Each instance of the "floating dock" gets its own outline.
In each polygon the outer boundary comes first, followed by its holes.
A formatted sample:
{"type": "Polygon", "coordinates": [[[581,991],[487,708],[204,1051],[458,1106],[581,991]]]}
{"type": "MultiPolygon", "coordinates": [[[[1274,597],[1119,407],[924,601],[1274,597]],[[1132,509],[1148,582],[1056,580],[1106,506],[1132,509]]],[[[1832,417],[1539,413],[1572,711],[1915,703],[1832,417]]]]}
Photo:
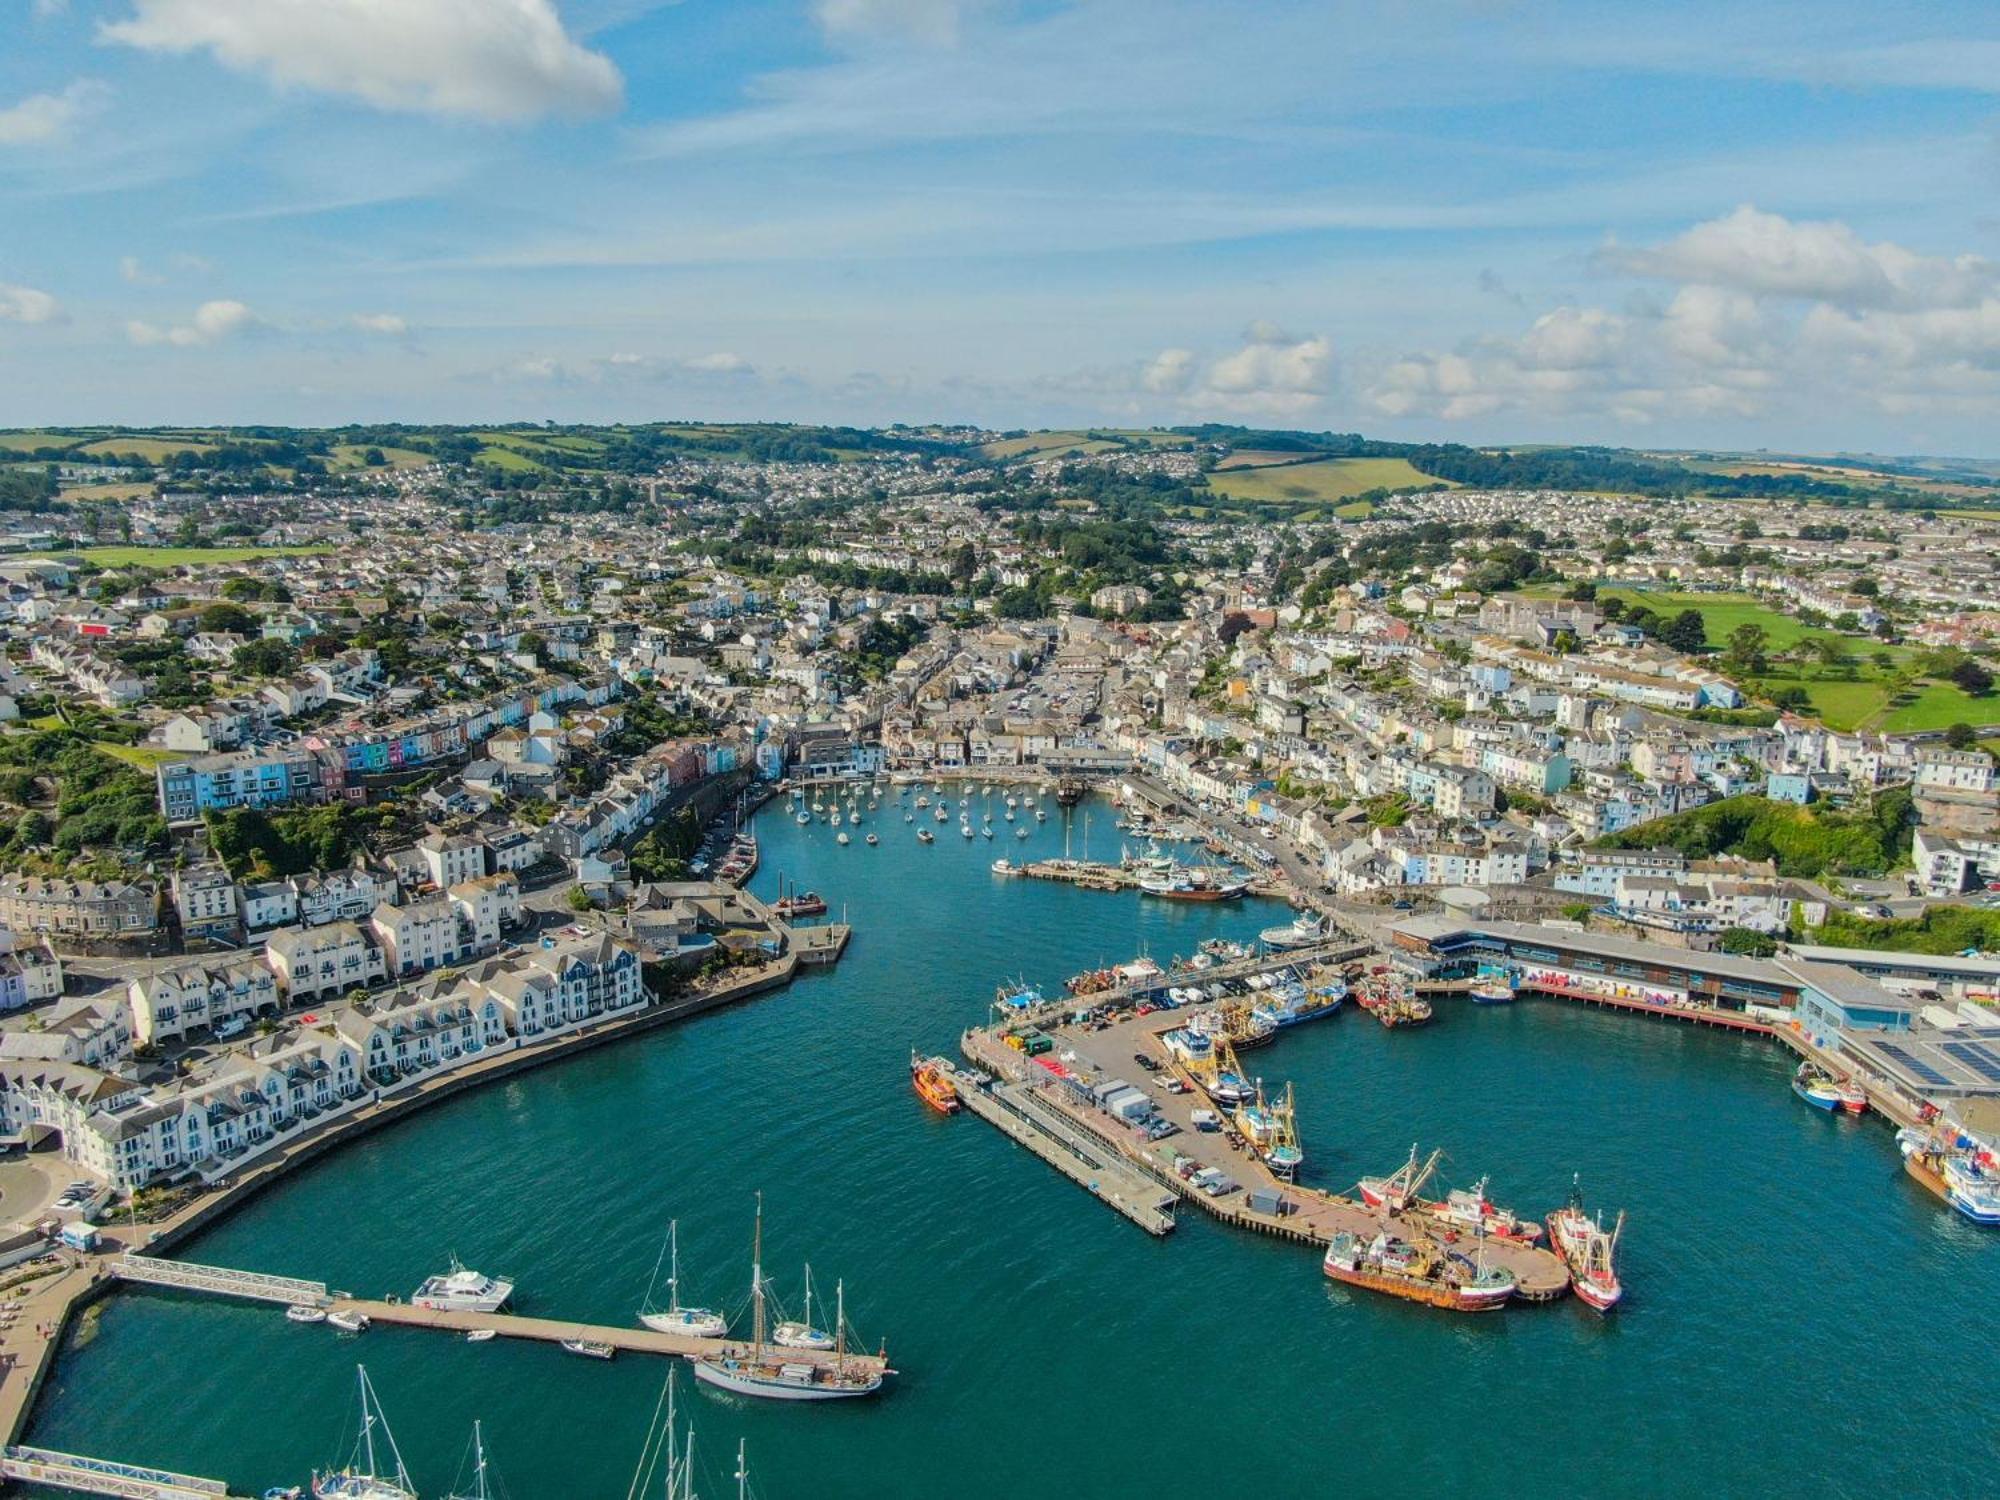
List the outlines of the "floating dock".
{"type": "Polygon", "coordinates": [[[1172,1210],[1177,1196],[1140,1171],[1126,1165],[1120,1152],[1071,1125],[1061,1113],[1019,1086],[993,1082],[985,1075],[968,1075],[941,1059],[932,1059],[946,1068],[966,1109],[991,1124],[1155,1237],[1166,1235],[1176,1226],[1172,1210]]]}
{"type": "MultiPolygon", "coordinates": [[[[593,1325],[576,1321],[464,1310],[437,1310],[385,1299],[365,1299],[329,1289],[325,1283],[128,1254],[107,1263],[120,1280],[275,1304],[317,1306],[329,1312],[361,1313],[373,1323],[436,1330],[460,1335],[487,1329],[497,1336],[556,1344],[579,1340],[605,1344],[619,1351],[678,1358],[748,1357],[752,1349],[748,1340],[697,1337],[661,1332],[641,1326],[593,1325]]],[[[835,1351],[783,1348],[784,1362],[830,1368],[841,1358],[835,1351]]],[[[881,1374],[888,1373],[883,1356],[849,1352],[844,1357],[846,1366],[881,1374]]]]}
{"type": "Polygon", "coordinates": [[[0,1452],[0,1478],[84,1493],[126,1497],[130,1500],[225,1500],[229,1493],[222,1481],[16,1444],[0,1452]]]}

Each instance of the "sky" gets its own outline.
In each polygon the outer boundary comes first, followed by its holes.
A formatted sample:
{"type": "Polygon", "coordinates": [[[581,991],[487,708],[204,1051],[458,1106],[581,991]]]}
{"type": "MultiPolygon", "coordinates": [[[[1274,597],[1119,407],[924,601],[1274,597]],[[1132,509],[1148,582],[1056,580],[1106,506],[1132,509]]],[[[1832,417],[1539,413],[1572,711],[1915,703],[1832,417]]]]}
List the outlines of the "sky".
{"type": "Polygon", "coordinates": [[[712,419],[1053,426],[1235,422],[1425,440],[1997,455],[2000,440],[2000,7],[1991,0],[1764,0],[881,0],[0,0],[0,425],[712,419]]]}

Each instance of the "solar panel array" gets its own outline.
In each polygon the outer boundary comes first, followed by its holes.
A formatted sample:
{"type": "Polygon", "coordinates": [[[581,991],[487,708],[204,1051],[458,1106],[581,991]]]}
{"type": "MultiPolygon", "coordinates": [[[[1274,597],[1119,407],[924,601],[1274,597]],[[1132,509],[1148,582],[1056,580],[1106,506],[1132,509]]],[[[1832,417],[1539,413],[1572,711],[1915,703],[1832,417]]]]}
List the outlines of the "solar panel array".
{"type": "Polygon", "coordinates": [[[1946,1041],[1938,1044],[1941,1051],[1956,1059],[1990,1082],[2000,1083],[2000,1055],[1987,1047],[1975,1042],[1965,1041],[1946,1041]]]}
{"type": "Polygon", "coordinates": [[[1870,1039],[1875,1049],[1904,1066],[1911,1074],[1933,1085],[1952,1086],[1954,1081],[1948,1076],[1914,1056],[1907,1050],[1891,1042],[1870,1039]]]}

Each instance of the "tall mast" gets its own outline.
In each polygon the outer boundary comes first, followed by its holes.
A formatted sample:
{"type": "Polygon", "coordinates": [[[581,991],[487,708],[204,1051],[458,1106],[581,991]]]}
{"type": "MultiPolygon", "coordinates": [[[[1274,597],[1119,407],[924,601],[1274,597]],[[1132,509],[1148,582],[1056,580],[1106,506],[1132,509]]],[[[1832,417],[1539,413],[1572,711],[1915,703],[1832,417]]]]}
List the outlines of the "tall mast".
{"type": "Polygon", "coordinates": [[[486,1462],[483,1449],[483,1436],[481,1423],[476,1418],[474,1431],[476,1500],[488,1500],[486,1480],[486,1462]]]}
{"type": "Polygon", "coordinates": [[[371,1407],[370,1390],[364,1366],[357,1366],[361,1407],[361,1433],[367,1472],[372,1478],[376,1472],[376,1463],[372,1436],[373,1416],[371,1407]]]}
{"type": "Polygon", "coordinates": [[[812,1289],[809,1263],[804,1264],[804,1281],[805,1287],[803,1321],[809,1331],[812,1326],[811,1303],[812,1289]]]}
{"type": "Polygon", "coordinates": [[[747,1471],[745,1457],[745,1442],[740,1437],[738,1460],[736,1475],[738,1500],[747,1500],[747,1471]]]}
{"type": "Polygon", "coordinates": [[[756,1214],[753,1238],[753,1268],[752,1285],[753,1307],[753,1344],[756,1357],[761,1358],[765,1329],[765,1314],[763,1280],[761,1273],[761,1228],[762,1198],[761,1191],[756,1194],[756,1214]]]}
{"type": "Polygon", "coordinates": [[[670,1295],[669,1312],[678,1311],[678,1264],[677,1241],[677,1220],[670,1220],[670,1270],[669,1287],[670,1295]]]}
{"type": "Polygon", "coordinates": [[[845,1337],[844,1300],[844,1280],[837,1280],[836,1288],[837,1304],[836,1329],[836,1371],[844,1370],[845,1337]]]}

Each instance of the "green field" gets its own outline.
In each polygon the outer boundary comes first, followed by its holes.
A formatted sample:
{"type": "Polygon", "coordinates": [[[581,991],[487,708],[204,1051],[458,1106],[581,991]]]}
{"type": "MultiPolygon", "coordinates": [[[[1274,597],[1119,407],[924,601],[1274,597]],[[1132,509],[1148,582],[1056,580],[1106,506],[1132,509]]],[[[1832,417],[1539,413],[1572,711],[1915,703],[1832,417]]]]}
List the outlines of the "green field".
{"type": "MultiPolygon", "coordinates": [[[[1923,681],[1900,693],[1893,676],[1918,653],[1907,647],[1884,646],[1869,636],[1839,635],[1857,659],[1855,680],[1850,681],[1831,667],[1777,662],[1754,686],[1762,697],[1796,686],[1810,695],[1815,716],[1834,729],[1903,732],[1944,728],[1955,722],[2000,722],[2000,696],[1976,700],[1949,682],[1923,681]],[[1873,659],[1884,651],[1893,659],[1886,670],[1873,659]]],[[[1656,591],[1627,588],[1599,588],[1598,598],[1619,597],[1630,607],[1642,605],[1666,616],[1691,608],[1702,614],[1709,643],[1720,649],[1738,626],[1753,622],[1765,628],[1768,653],[1787,651],[1803,640],[1835,636],[1839,633],[1811,627],[1746,595],[1656,591]]]]}
{"type": "MultiPolygon", "coordinates": [[[[363,459],[369,445],[340,444],[333,447],[329,456],[328,469],[337,472],[368,468],[363,459]]],[[[432,455],[410,449],[375,445],[388,461],[387,467],[391,469],[411,469],[420,467],[433,461],[432,455]]]]}
{"type": "Polygon", "coordinates": [[[210,451],[213,445],[209,442],[176,437],[121,436],[94,440],[75,449],[78,454],[103,457],[132,455],[148,463],[162,463],[183,450],[198,453],[210,451]]]}
{"type": "Polygon", "coordinates": [[[26,554],[35,557],[77,557],[103,568],[147,567],[160,568],[209,563],[220,564],[280,556],[318,555],[332,549],[323,546],[271,547],[246,546],[194,547],[98,546],[66,552],[26,554]]]}
{"type": "Polygon", "coordinates": [[[0,433],[0,451],[22,453],[30,453],[43,448],[73,448],[84,440],[73,434],[56,433],[44,430],[17,430],[0,433]]]}
{"type": "Polygon", "coordinates": [[[1332,458],[1297,464],[1212,472],[1207,476],[1210,488],[1231,498],[1264,503],[1318,503],[1347,501],[1374,488],[1396,489],[1444,484],[1420,472],[1402,458],[1332,458]]]}
{"type": "Polygon", "coordinates": [[[1068,455],[1085,456],[1119,449],[1122,445],[1114,441],[1091,438],[1083,431],[1052,431],[1027,434],[1017,438],[1005,438],[986,444],[982,450],[986,456],[996,458],[1049,458],[1068,455]]]}

